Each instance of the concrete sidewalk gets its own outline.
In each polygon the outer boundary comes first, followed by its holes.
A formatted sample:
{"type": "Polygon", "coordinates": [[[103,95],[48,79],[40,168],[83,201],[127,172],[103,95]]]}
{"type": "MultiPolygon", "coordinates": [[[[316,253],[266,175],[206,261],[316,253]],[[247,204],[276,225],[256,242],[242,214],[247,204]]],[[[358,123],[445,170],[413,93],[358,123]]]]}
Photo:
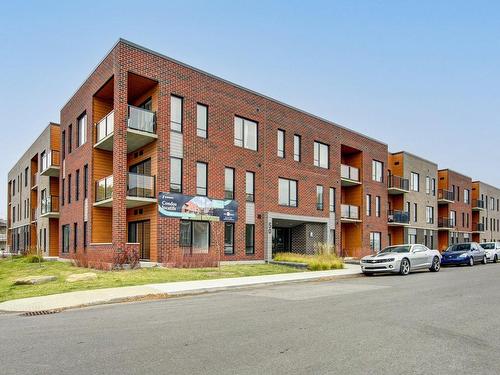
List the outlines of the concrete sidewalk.
{"type": "Polygon", "coordinates": [[[345,268],[340,270],[304,272],[232,278],[178,282],[102,289],[73,292],[13,300],[0,303],[0,311],[9,312],[32,312],[62,310],[72,308],[136,300],[143,298],[158,298],[218,291],[226,289],[271,284],[331,279],[360,275],[361,271],[359,265],[345,264],[345,268]]]}

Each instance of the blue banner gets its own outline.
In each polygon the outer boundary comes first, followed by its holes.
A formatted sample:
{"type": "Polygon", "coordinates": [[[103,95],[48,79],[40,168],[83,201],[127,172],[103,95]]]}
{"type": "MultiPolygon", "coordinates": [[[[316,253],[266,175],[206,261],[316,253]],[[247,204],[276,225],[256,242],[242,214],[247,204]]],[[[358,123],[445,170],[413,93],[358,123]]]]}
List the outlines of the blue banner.
{"type": "Polygon", "coordinates": [[[202,196],[193,196],[176,193],[169,193],[159,192],[158,207],[160,215],[164,217],[177,218],[188,220],[219,221],[235,222],[237,218],[238,203],[233,200],[217,200],[202,196]]]}

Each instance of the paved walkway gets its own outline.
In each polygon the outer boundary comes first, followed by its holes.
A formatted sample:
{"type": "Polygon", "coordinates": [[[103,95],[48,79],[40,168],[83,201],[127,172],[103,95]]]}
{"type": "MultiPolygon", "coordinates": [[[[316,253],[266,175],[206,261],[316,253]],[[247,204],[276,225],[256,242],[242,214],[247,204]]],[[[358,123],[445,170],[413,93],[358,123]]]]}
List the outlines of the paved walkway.
{"type": "Polygon", "coordinates": [[[13,300],[0,303],[0,311],[15,312],[31,312],[56,310],[118,302],[156,296],[175,296],[217,291],[232,288],[271,284],[329,279],[362,274],[359,265],[346,264],[344,269],[338,270],[293,273],[231,278],[166,283],[91,290],[73,292],[13,300]]]}

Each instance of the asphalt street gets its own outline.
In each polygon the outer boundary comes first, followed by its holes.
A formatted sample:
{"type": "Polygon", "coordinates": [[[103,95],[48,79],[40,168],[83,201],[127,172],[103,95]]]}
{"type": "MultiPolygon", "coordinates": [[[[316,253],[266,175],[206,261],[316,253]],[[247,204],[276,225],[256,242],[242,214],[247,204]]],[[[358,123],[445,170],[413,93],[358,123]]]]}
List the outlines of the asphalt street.
{"type": "Polygon", "coordinates": [[[8,314],[0,315],[0,374],[86,374],[342,374],[500,374],[500,265],[487,264],[470,267],[447,268],[438,273],[420,272],[406,276],[376,276],[325,282],[296,283],[271,287],[267,286],[156,301],[111,305],[67,311],[51,315],[29,317],[8,314]]]}

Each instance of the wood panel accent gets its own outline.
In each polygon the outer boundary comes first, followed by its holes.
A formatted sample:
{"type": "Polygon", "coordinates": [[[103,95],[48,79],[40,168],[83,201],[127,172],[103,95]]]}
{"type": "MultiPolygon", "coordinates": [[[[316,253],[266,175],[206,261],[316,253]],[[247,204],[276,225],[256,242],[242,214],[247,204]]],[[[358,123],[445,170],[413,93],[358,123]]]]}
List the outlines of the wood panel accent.
{"type": "Polygon", "coordinates": [[[59,178],[57,177],[50,177],[49,194],[55,196],[59,196],[59,178]]]}
{"type": "Polygon", "coordinates": [[[58,256],[59,254],[59,219],[49,219],[49,256],[58,256]]]}
{"type": "MultiPolygon", "coordinates": [[[[157,232],[157,219],[158,215],[157,210],[157,204],[151,204],[149,205],[131,209],[127,209],[127,232],[128,230],[128,223],[136,221],[150,220],[150,260],[154,262],[158,261],[157,232]]],[[[127,237],[128,239],[128,232],[127,237]]]]}
{"type": "Polygon", "coordinates": [[[61,138],[60,127],[59,125],[51,124],[50,125],[50,146],[52,150],[56,150],[59,151],[60,149],[61,138]]]}
{"type": "Polygon", "coordinates": [[[112,243],[112,208],[106,208],[92,207],[92,216],[91,239],[92,243],[112,243]]]}
{"type": "Polygon", "coordinates": [[[402,177],[404,176],[404,153],[392,154],[388,153],[388,169],[391,170],[392,175],[394,175],[402,177]]]}

